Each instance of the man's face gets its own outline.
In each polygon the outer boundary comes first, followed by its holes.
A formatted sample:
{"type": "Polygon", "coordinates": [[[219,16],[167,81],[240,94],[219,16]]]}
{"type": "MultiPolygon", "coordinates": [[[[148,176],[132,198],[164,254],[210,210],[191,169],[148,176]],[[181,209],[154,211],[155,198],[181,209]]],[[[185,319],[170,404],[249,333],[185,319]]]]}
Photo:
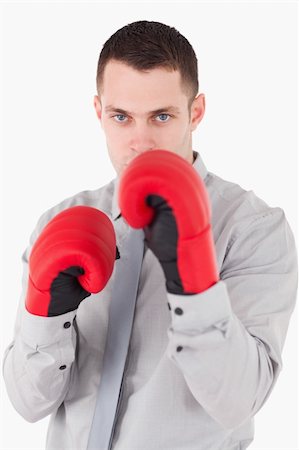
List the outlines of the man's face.
{"type": "Polygon", "coordinates": [[[188,106],[188,97],[182,88],[179,71],[169,71],[164,68],[157,68],[144,72],[136,70],[126,64],[110,59],[105,68],[100,97],[94,96],[95,109],[105,134],[109,156],[119,177],[123,170],[136,156],[146,151],[157,149],[169,150],[180,155],[192,164],[193,160],[192,145],[192,132],[197,126],[203,116],[205,107],[203,93],[193,101],[190,116],[188,106]]]}

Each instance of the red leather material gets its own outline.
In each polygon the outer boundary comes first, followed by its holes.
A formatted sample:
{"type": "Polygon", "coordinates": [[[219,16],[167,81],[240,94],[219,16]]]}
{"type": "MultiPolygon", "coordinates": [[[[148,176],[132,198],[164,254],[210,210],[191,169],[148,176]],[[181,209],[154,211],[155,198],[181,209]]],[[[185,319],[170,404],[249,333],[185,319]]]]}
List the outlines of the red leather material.
{"type": "Polygon", "coordinates": [[[65,210],[56,215],[44,228],[33,246],[29,259],[29,276],[28,289],[25,303],[28,311],[36,315],[47,316],[50,302],[50,285],[60,272],[72,266],[79,266],[83,268],[85,273],[77,278],[81,286],[89,292],[94,293],[100,292],[106,285],[112,273],[114,265],[116,248],[116,239],[113,226],[109,218],[102,212],[93,207],[83,206],[76,206],[65,210]]]}
{"type": "Polygon", "coordinates": [[[178,227],[178,246],[177,250],[178,260],[178,268],[185,292],[203,292],[219,280],[214,245],[210,223],[211,213],[208,195],[203,181],[194,169],[191,164],[180,156],[167,150],[156,150],[148,151],[136,157],[124,171],[119,186],[119,206],[126,221],[134,228],[143,228],[151,223],[154,218],[154,210],[145,203],[148,195],[155,194],[164,198],[172,209],[178,227]]]}

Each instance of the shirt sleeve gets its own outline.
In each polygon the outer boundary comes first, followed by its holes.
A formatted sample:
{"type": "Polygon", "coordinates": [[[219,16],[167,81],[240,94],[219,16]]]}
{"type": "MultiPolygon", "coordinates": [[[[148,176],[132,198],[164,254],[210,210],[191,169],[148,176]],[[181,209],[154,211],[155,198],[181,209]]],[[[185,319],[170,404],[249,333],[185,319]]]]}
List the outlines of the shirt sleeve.
{"type": "Polygon", "coordinates": [[[76,348],[77,337],[75,320],[76,310],[59,316],[51,317],[44,317],[31,314],[25,309],[25,297],[27,289],[28,273],[28,258],[33,244],[42,228],[49,219],[46,213],[40,220],[31,237],[31,243],[22,256],[23,271],[22,288],[15,324],[13,340],[7,348],[4,355],[2,369],[8,395],[10,400],[17,412],[30,422],[34,422],[45,417],[54,411],[62,402],[68,390],[76,348]]]}
{"type": "Polygon", "coordinates": [[[171,324],[168,329],[169,344],[167,350],[168,356],[182,372],[189,388],[195,398],[210,415],[225,428],[235,428],[253,416],[262,406],[272,390],[282,367],[282,351],[290,317],[295,305],[297,286],[297,259],[294,238],[283,212],[280,208],[274,208],[265,214],[261,214],[242,227],[229,242],[224,260],[220,272],[220,281],[204,292],[198,294],[186,296],[167,294],[171,313],[171,324]]]}

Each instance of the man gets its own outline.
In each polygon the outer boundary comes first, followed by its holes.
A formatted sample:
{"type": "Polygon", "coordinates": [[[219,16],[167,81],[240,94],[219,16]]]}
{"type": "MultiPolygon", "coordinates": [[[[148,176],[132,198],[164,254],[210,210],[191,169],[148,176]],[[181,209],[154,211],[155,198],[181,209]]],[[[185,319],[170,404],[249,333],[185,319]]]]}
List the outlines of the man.
{"type": "MultiPolygon", "coordinates": [[[[9,396],[15,408],[26,420],[33,422],[51,414],[47,443],[47,449],[83,449],[87,447],[101,374],[109,318],[108,314],[114,277],[110,277],[112,266],[100,292],[91,294],[92,290],[81,285],[78,297],[69,294],[69,280],[83,275],[78,268],[61,272],[55,281],[56,295],[47,293],[47,309],[38,310],[42,293],[32,282],[33,263],[28,264],[31,253],[36,259],[36,268],[48,273],[49,258],[43,257],[50,230],[58,226],[58,213],[68,214],[74,206],[88,206],[106,214],[113,222],[120,259],[125,249],[123,244],[128,228],[118,203],[120,181],[126,170],[142,156],[159,149],[165,149],[183,158],[199,175],[208,193],[212,215],[213,243],[219,277],[212,286],[187,296],[183,292],[169,294],[162,263],[151,245],[151,236],[147,232],[129,349],[111,448],[116,449],[171,449],[230,450],[247,448],[253,438],[253,417],[270,395],[282,367],[281,355],[289,321],[295,302],[297,283],[296,253],[293,236],[281,208],[271,208],[253,194],[208,172],[199,154],[192,147],[192,135],[204,115],[205,99],[203,94],[198,95],[197,60],[191,45],[178,31],[160,23],[143,21],[130,24],[117,31],[104,45],[99,60],[97,76],[98,95],[94,98],[95,109],[106,137],[109,155],[117,174],[116,178],[96,191],[85,191],[63,201],[43,215],[32,235],[30,245],[23,254],[24,272],[24,285],[15,327],[15,339],[7,349],[4,365],[4,375],[9,396]]],[[[59,226],[81,221],[64,215],[59,226]]],[[[88,228],[87,233],[95,234],[99,231],[88,228]]],[[[158,213],[152,226],[159,221],[158,213]]],[[[198,260],[207,256],[199,253],[198,260]]],[[[190,271],[196,279],[193,266],[190,271]]]]}

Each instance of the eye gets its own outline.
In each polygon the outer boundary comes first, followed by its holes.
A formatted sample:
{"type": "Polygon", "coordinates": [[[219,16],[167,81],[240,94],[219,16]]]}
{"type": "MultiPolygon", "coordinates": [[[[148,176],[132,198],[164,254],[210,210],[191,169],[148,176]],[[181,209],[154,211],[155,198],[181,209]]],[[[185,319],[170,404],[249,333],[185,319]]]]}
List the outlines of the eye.
{"type": "Polygon", "coordinates": [[[170,118],[171,116],[169,114],[163,113],[161,114],[160,114],[157,116],[155,117],[159,118],[158,121],[159,122],[167,122],[170,118]]]}
{"type": "Polygon", "coordinates": [[[113,117],[116,121],[117,122],[125,122],[127,118],[124,114],[117,114],[114,116],[113,117]]]}

